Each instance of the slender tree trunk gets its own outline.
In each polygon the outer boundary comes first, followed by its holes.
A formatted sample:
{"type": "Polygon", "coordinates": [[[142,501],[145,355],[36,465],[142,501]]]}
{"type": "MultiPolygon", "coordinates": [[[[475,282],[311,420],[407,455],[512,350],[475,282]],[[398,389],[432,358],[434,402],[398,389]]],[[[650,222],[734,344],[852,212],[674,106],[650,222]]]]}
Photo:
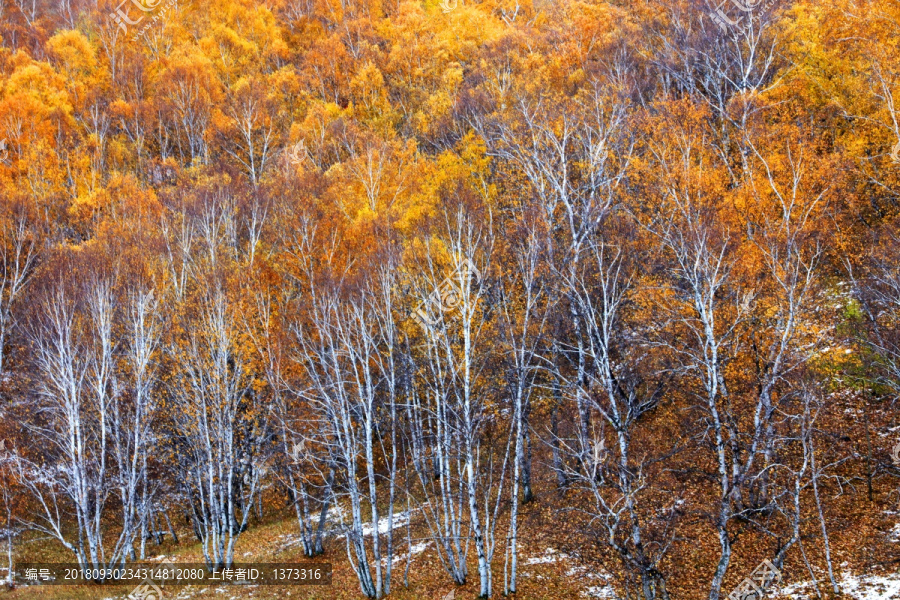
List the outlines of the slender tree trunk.
{"type": "Polygon", "coordinates": [[[823,537],[825,552],[827,569],[833,592],[838,597],[841,593],[840,588],[834,577],[833,567],[830,548],[830,543],[820,497],[818,486],[818,473],[816,464],[815,453],[813,438],[813,432],[810,428],[808,432],[809,451],[811,466],[811,474],[813,490],[817,509],[817,513],[823,537]]]}
{"type": "Polygon", "coordinates": [[[162,512],[167,525],[168,530],[173,539],[174,543],[176,544],[180,543],[178,537],[173,527],[169,517],[165,508],[162,512]]]}
{"type": "Polygon", "coordinates": [[[565,490],[568,485],[568,481],[563,463],[559,439],[559,408],[554,406],[551,412],[551,434],[553,438],[551,442],[552,450],[552,459],[553,469],[556,475],[557,481],[557,489],[561,492],[565,490]]]}
{"type": "Polygon", "coordinates": [[[490,598],[490,580],[488,571],[489,567],[487,560],[484,535],[479,517],[477,493],[475,474],[475,463],[471,440],[467,439],[465,443],[466,475],[467,494],[471,528],[477,555],[480,584],[479,598],[490,598]]]}
{"type": "Polygon", "coordinates": [[[531,435],[529,419],[530,406],[523,406],[523,415],[522,434],[524,446],[524,454],[522,457],[522,476],[523,498],[523,504],[529,504],[534,498],[531,481],[532,451],[531,435]]]}
{"type": "Polygon", "coordinates": [[[709,595],[709,600],[718,600],[721,592],[721,588],[729,565],[732,551],[731,544],[725,525],[728,521],[724,507],[720,514],[720,522],[718,525],[718,534],[720,546],[720,558],[713,578],[709,595]]]}
{"type": "MultiPolygon", "coordinates": [[[[523,471],[523,420],[521,412],[521,388],[517,392],[514,417],[516,430],[515,441],[515,455],[511,496],[509,535],[508,550],[511,564],[509,582],[505,581],[505,587],[504,594],[516,593],[517,564],[518,503],[519,484],[523,471]]],[[[527,488],[524,489],[527,497],[527,488]]]]}
{"type": "Polygon", "coordinates": [[[325,493],[320,512],[316,532],[314,547],[315,556],[324,553],[323,540],[328,510],[333,496],[333,485],[335,474],[333,466],[329,471],[325,493]]]}
{"type": "Polygon", "coordinates": [[[10,502],[8,490],[5,486],[3,492],[6,517],[7,559],[8,572],[7,577],[7,586],[12,588],[13,584],[13,536],[10,502]]]}

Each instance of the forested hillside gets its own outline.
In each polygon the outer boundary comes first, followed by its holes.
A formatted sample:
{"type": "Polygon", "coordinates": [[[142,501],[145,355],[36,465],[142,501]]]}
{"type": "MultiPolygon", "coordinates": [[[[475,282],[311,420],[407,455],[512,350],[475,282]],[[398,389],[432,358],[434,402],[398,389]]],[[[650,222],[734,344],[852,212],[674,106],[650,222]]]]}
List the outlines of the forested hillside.
{"type": "MultiPolygon", "coordinates": [[[[331,587],[290,587],[293,598],[354,598],[589,597],[635,600],[759,600],[741,587],[763,560],[783,576],[782,589],[762,589],[771,598],[900,598],[900,422],[900,4],[895,0],[439,0],[3,0],[0,19],[0,544],[4,598],[119,598],[106,587],[53,588],[13,580],[19,562],[70,562],[95,570],[164,557],[220,568],[251,560],[329,562],[335,570],[331,587]]],[[[229,598],[286,598],[287,590],[225,587],[229,598]]],[[[164,587],[164,598],[220,598],[213,589],[164,587]]]]}

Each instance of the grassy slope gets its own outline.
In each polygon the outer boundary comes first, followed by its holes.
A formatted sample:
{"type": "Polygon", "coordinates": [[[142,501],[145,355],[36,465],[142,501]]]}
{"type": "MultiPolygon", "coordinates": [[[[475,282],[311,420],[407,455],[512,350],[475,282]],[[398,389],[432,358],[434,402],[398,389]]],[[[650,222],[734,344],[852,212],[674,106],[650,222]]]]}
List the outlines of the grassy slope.
{"type": "MultiPolygon", "coordinates": [[[[326,554],[314,562],[332,562],[334,572],[332,586],[258,586],[254,587],[218,586],[183,586],[163,588],[165,600],[221,600],[242,598],[271,599],[360,599],[359,586],[349,565],[343,540],[331,539],[326,546],[326,554]]],[[[234,557],[241,562],[308,562],[297,544],[284,548],[286,539],[297,531],[296,520],[286,516],[280,520],[255,526],[240,537],[234,557]]],[[[540,600],[578,597],[585,586],[595,583],[573,574],[566,575],[574,565],[563,562],[545,562],[537,564],[520,566],[518,597],[540,600]]],[[[442,598],[455,588],[431,546],[423,552],[414,556],[409,575],[409,588],[403,586],[405,559],[394,565],[392,597],[401,600],[442,598]]],[[[31,586],[0,592],[2,600],[101,600],[125,597],[133,588],[106,586],[31,586]]],[[[166,540],[160,547],[148,540],[148,556],[164,555],[178,563],[203,561],[200,545],[188,531],[178,531],[183,540],[178,545],[166,540]]],[[[72,559],[49,541],[34,541],[27,544],[29,561],[66,562],[72,559]]],[[[474,598],[478,590],[474,551],[470,551],[470,576],[468,585],[456,589],[456,598],[474,598]]],[[[545,554],[547,546],[536,540],[524,540],[520,561],[527,557],[538,557],[545,554]]],[[[495,560],[494,588],[496,596],[501,596],[503,581],[503,558],[501,554],[495,560]]],[[[396,530],[395,544],[400,544],[394,555],[406,556],[406,527],[396,530]]],[[[414,518],[412,536],[425,536],[414,518]]],[[[532,504],[533,511],[543,510],[536,504],[532,504]]],[[[502,543],[497,553],[502,553],[502,543]]]]}

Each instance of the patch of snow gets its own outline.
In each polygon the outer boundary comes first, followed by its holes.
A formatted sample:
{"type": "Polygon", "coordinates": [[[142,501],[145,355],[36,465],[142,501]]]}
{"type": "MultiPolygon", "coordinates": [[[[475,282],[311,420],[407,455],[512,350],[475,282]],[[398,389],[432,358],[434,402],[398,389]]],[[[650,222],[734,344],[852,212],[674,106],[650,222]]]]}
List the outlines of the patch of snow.
{"type": "MultiPolygon", "coordinates": [[[[843,593],[854,600],[892,600],[900,597],[900,575],[894,574],[883,576],[872,575],[856,576],[845,572],[838,583],[843,593]]],[[[782,588],[782,597],[798,600],[811,600],[816,597],[815,590],[812,582],[802,582],[782,588]]],[[[824,591],[830,588],[830,582],[826,579],[819,582],[820,588],[824,591]]]]}
{"type": "Polygon", "coordinates": [[[301,545],[302,541],[300,534],[286,534],[279,537],[281,543],[275,552],[280,552],[285,550],[294,546],[301,545]]]}
{"type": "Polygon", "coordinates": [[[558,561],[561,557],[557,557],[549,555],[538,557],[533,557],[526,560],[524,564],[527,565],[543,564],[554,563],[558,561]]]}
{"type": "Polygon", "coordinates": [[[408,554],[399,555],[394,557],[391,564],[396,564],[402,561],[406,561],[408,556],[411,557],[419,554],[423,552],[432,542],[423,542],[421,543],[413,544],[408,554]]]}
{"type": "MultiPolygon", "coordinates": [[[[524,565],[529,566],[544,564],[551,564],[563,561],[569,561],[574,560],[572,556],[558,551],[552,548],[548,548],[546,552],[540,556],[528,558],[524,560],[524,565]]],[[[606,580],[611,577],[610,574],[590,572],[586,566],[576,565],[569,568],[566,573],[566,577],[579,577],[584,579],[593,580],[599,579],[606,580]]],[[[616,598],[615,592],[611,586],[607,585],[598,586],[597,585],[588,586],[582,591],[582,595],[597,598],[616,598]]],[[[522,576],[528,576],[528,574],[523,572],[522,576]]],[[[539,575],[536,578],[544,578],[539,575]]]]}
{"type": "MultiPolygon", "coordinates": [[[[393,529],[395,529],[406,526],[409,521],[410,516],[408,512],[404,511],[393,515],[393,529]]],[[[388,530],[389,518],[386,516],[378,520],[378,534],[386,534],[388,530]]],[[[364,536],[371,536],[375,530],[371,524],[367,523],[362,525],[362,532],[364,536]]]]}
{"type": "Polygon", "coordinates": [[[149,562],[167,562],[176,563],[176,556],[174,555],[168,556],[164,554],[154,557],[148,557],[146,560],[149,562]]]}
{"type": "Polygon", "coordinates": [[[550,564],[571,558],[570,556],[564,553],[560,553],[551,548],[548,548],[544,555],[536,557],[527,558],[524,562],[525,565],[550,564]]]}
{"type": "MultiPolygon", "coordinates": [[[[346,537],[346,529],[347,525],[344,519],[345,515],[344,511],[338,506],[333,506],[326,514],[326,522],[334,524],[343,524],[344,533],[339,533],[335,538],[340,539],[346,537]]],[[[279,536],[279,542],[276,552],[281,552],[293,547],[302,545],[302,538],[300,534],[296,533],[290,533],[279,536]]],[[[393,513],[393,530],[404,527],[409,523],[410,515],[407,511],[393,513]]],[[[377,529],[380,535],[388,532],[388,517],[386,516],[379,519],[377,529]]],[[[362,528],[362,534],[367,537],[371,537],[375,529],[370,523],[363,523],[362,528]]]]}
{"type": "MultiPolygon", "coordinates": [[[[405,511],[400,512],[395,512],[393,516],[392,530],[404,527],[408,524],[411,515],[405,511]]],[[[379,519],[377,528],[380,535],[388,532],[388,517],[386,516],[379,519]]],[[[362,530],[363,536],[371,536],[375,530],[371,523],[362,523],[362,530]]],[[[336,536],[339,539],[345,537],[346,533],[342,533],[336,536]]]]}
{"type": "Polygon", "coordinates": [[[326,522],[342,522],[345,512],[340,505],[332,505],[326,513],[326,522]]]}
{"type": "Polygon", "coordinates": [[[900,542],[900,523],[897,523],[891,530],[889,537],[890,542],[900,542]]]}
{"type": "Polygon", "coordinates": [[[612,587],[608,586],[589,586],[583,593],[589,597],[596,598],[610,598],[614,599],[617,598],[612,587]]]}

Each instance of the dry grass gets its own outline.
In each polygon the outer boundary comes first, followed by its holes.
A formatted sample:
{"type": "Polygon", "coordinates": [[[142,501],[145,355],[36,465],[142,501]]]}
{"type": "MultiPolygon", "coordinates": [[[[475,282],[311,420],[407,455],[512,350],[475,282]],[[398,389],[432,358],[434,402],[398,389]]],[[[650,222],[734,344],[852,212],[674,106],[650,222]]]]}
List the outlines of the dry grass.
{"type": "MultiPolygon", "coordinates": [[[[330,539],[326,545],[326,553],[314,562],[331,562],[333,566],[333,580],[331,586],[164,586],[164,600],[234,600],[248,598],[264,600],[328,600],[364,598],[348,562],[344,543],[339,539],[330,539]]],[[[584,569],[572,574],[573,563],[562,561],[524,565],[527,558],[545,556],[546,546],[536,539],[522,541],[518,598],[541,600],[582,597],[585,586],[598,583],[584,578],[584,569]]],[[[468,585],[456,588],[452,583],[432,546],[414,556],[409,574],[409,587],[404,587],[405,559],[394,565],[392,597],[399,600],[443,599],[455,587],[457,599],[475,598],[478,591],[474,551],[470,552],[470,575],[468,585]]],[[[296,521],[284,514],[271,522],[255,525],[239,538],[234,559],[240,562],[308,562],[297,545],[284,548],[287,536],[297,533],[296,521]]],[[[31,586],[0,592],[2,600],[108,600],[125,598],[133,586],[31,586]]],[[[148,555],[155,557],[164,555],[178,563],[203,562],[200,544],[186,530],[179,545],[169,540],[158,546],[148,541],[148,555]]],[[[46,540],[32,540],[22,544],[30,562],[68,562],[72,559],[58,545],[46,540]]],[[[496,597],[502,597],[503,575],[502,541],[495,560],[494,589],[496,597]]],[[[396,530],[396,556],[406,556],[406,528],[396,530]]],[[[413,537],[425,537],[422,525],[413,518],[412,533],[413,537]]],[[[536,503],[531,506],[532,510],[542,510],[536,503]]]]}

